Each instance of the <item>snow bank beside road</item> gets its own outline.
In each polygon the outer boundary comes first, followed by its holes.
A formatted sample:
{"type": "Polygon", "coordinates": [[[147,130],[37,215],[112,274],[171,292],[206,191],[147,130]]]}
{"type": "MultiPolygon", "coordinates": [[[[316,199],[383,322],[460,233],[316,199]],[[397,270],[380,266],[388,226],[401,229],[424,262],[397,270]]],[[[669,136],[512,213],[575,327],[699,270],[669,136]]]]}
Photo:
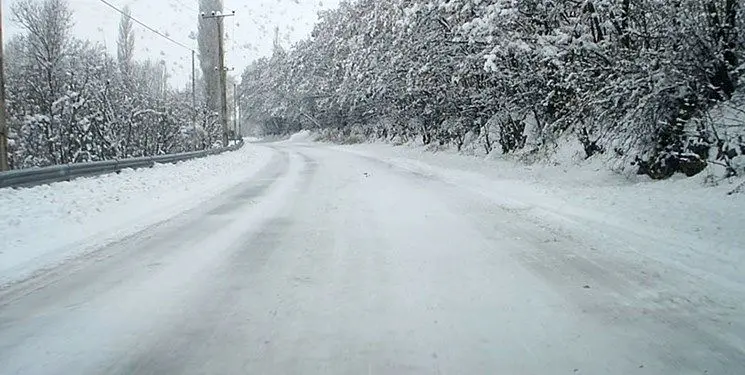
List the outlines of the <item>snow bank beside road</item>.
{"type": "Polygon", "coordinates": [[[485,200],[529,219],[587,240],[589,246],[608,253],[667,264],[673,264],[695,276],[745,288],[745,215],[745,194],[726,195],[743,180],[724,181],[717,187],[703,186],[703,175],[692,178],[675,178],[665,181],[651,181],[643,177],[631,180],[607,170],[603,165],[592,162],[526,166],[511,161],[496,159],[489,160],[447,152],[433,153],[412,146],[394,147],[383,144],[367,144],[350,147],[342,146],[338,148],[384,161],[397,167],[433,177],[461,187],[483,196],[485,200]]]}
{"type": "Polygon", "coordinates": [[[315,139],[314,134],[307,130],[303,130],[301,131],[290,136],[290,137],[288,141],[290,143],[304,143],[311,142],[315,139]]]}
{"type": "Polygon", "coordinates": [[[187,210],[245,180],[260,170],[270,160],[272,153],[269,149],[246,144],[241,150],[172,165],[157,165],[152,169],[126,170],[121,173],[17,190],[0,189],[0,206],[4,208],[0,227],[0,285],[28,275],[38,270],[111,241],[116,240],[187,210]]]}

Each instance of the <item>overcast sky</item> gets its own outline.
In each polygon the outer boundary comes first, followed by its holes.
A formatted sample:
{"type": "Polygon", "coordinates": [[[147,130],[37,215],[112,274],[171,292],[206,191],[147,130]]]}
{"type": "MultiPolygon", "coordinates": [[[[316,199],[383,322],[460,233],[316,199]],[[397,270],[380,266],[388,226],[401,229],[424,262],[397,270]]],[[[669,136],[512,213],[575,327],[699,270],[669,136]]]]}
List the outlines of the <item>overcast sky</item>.
{"type": "MultiPolygon", "coordinates": [[[[258,57],[266,56],[271,53],[274,27],[278,25],[285,47],[308,36],[317,18],[317,10],[338,6],[339,0],[224,0],[226,11],[236,10],[236,17],[226,19],[225,26],[228,37],[226,44],[228,65],[236,68],[235,75],[239,76],[245,66],[258,57]]],[[[169,36],[173,39],[196,49],[196,40],[192,39],[197,31],[198,0],[106,0],[119,8],[129,4],[134,17],[169,36]]],[[[116,50],[117,26],[121,16],[99,0],[68,0],[74,12],[74,34],[80,38],[104,43],[113,54],[116,50]]],[[[190,79],[191,59],[190,52],[169,42],[135,24],[137,59],[165,60],[171,72],[171,83],[178,86],[187,85],[190,79]]],[[[3,14],[6,30],[6,39],[18,31],[18,26],[10,20],[9,5],[20,0],[4,0],[3,14]]]]}

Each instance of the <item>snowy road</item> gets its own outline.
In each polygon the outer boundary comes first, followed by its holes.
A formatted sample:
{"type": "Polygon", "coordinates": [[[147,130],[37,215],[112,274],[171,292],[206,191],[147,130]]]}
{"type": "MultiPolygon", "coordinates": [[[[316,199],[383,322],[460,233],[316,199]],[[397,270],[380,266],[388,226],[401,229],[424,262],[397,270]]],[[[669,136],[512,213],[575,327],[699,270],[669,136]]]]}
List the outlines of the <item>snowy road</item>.
{"type": "Polygon", "coordinates": [[[519,208],[495,204],[467,188],[375,158],[316,145],[279,144],[260,146],[273,155],[265,168],[243,183],[195,208],[126,238],[0,290],[0,374],[588,374],[745,374],[745,322],[740,281],[725,285],[671,265],[609,253],[567,232],[525,217],[519,208]]]}

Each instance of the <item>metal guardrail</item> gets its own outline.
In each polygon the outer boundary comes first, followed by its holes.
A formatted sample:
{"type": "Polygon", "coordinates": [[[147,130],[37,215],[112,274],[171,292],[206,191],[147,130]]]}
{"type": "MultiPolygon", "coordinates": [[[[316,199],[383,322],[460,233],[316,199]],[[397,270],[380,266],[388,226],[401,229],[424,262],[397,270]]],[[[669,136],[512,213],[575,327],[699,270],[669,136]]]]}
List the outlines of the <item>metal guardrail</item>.
{"type": "Polygon", "coordinates": [[[150,168],[157,164],[166,164],[179,162],[237,150],[244,146],[244,142],[240,142],[224,148],[158,156],[75,164],[60,165],[41,168],[33,168],[4,172],[0,172],[0,188],[14,187],[13,188],[38,186],[55,182],[68,181],[81,177],[87,177],[119,172],[124,169],[150,168]]]}

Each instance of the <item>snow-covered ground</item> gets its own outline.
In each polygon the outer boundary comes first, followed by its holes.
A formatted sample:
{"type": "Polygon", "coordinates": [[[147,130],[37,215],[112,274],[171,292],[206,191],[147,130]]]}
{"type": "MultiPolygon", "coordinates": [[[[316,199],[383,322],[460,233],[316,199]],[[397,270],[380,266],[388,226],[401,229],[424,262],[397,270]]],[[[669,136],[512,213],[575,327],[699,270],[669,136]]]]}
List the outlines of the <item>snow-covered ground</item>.
{"type": "MultiPolygon", "coordinates": [[[[585,162],[569,156],[552,164],[524,165],[510,160],[459,155],[455,151],[434,152],[412,145],[394,147],[386,144],[364,144],[352,146],[338,146],[337,149],[383,160],[404,169],[433,176],[458,186],[464,186],[488,199],[536,221],[562,229],[570,229],[613,248],[614,252],[637,255],[663,262],[676,262],[696,273],[744,283],[742,267],[745,262],[745,217],[745,194],[726,194],[742,183],[742,179],[725,180],[714,186],[705,183],[703,174],[693,178],[676,178],[666,181],[652,181],[644,177],[631,178],[610,172],[599,162],[585,162]],[[608,238],[609,231],[619,235],[624,243],[613,243],[614,238],[608,238]]],[[[124,171],[120,174],[89,178],[26,189],[5,189],[0,191],[0,207],[4,207],[3,224],[0,228],[3,245],[0,249],[0,283],[20,278],[71,256],[116,240],[191,208],[248,178],[268,163],[271,153],[265,148],[249,145],[234,153],[172,165],[160,165],[152,169],[124,171]]],[[[304,130],[279,144],[310,144],[314,135],[304,130]]]]}
{"type": "MultiPolygon", "coordinates": [[[[661,182],[633,182],[587,165],[526,167],[508,161],[482,160],[447,153],[433,154],[415,148],[380,145],[334,146],[313,144],[306,133],[284,143],[247,145],[241,152],[206,159],[201,176],[163,168],[129,173],[140,185],[166,179],[171,190],[192,189],[171,198],[167,189],[139,189],[125,205],[111,199],[87,206],[102,208],[98,218],[55,213],[49,221],[37,210],[25,218],[42,225],[40,237],[62,231],[100,249],[0,290],[0,371],[25,374],[68,373],[82,374],[175,373],[273,373],[334,374],[366,373],[569,374],[741,374],[745,372],[745,277],[741,272],[743,240],[737,215],[743,208],[743,196],[726,196],[727,186],[706,188],[696,179],[661,182]],[[115,218],[123,207],[140,213],[157,210],[166,217],[196,204],[195,208],[113,243],[103,244],[99,239],[146,224],[115,218]],[[106,232],[104,237],[77,235],[88,226],[106,232]],[[239,176],[227,177],[242,162],[246,168],[239,176]],[[237,185],[225,191],[220,183],[229,179],[237,185]],[[71,215],[82,220],[60,222],[71,215]]],[[[98,199],[94,188],[123,190],[125,174],[48,187],[56,201],[44,200],[46,209],[72,206],[65,193],[86,200],[98,199]]],[[[22,248],[46,247],[35,259],[58,253],[51,237],[37,240],[31,225],[12,234],[25,240],[22,248]]],[[[13,207],[30,206],[40,190],[17,191],[13,207]]],[[[36,261],[17,262],[21,269],[36,261]]],[[[25,215],[18,207],[17,220],[25,215]]]]}
{"type": "Polygon", "coordinates": [[[364,144],[352,146],[339,146],[338,149],[384,160],[398,167],[433,176],[457,186],[466,187],[487,199],[534,221],[573,231],[584,237],[593,238],[614,252],[649,258],[666,263],[673,262],[686,267],[693,273],[718,278],[725,282],[735,281],[745,288],[745,194],[727,194],[745,181],[740,178],[719,181],[715,187],[706,182],[706,173],[692,178],[678,176],[666,181],[653,181],[645,176],[626,176],[610,171],[601,160],[581,161],[574,157],[564,157],[549,163],[527,165],[498,157],[490,158],[460,155],[453,151],[432,152],[420,146],[407,145],[395,147],[385,144],[364,144]]]}
{"type": "Polygon", "coordinates": [[[215,196],[252,176],[269,162],[271,154],[266,148],[256,148],[249,143],[238,151],[172,165],[156,165],[153,169],[125,170],[120,173],[23,189],[0,189],[0,206],[3,210],[0,232],[0,285],[28,276],[39,270],[52,266],[70,257],[95,249],[195,207],[205,200],[215,196]]]}

